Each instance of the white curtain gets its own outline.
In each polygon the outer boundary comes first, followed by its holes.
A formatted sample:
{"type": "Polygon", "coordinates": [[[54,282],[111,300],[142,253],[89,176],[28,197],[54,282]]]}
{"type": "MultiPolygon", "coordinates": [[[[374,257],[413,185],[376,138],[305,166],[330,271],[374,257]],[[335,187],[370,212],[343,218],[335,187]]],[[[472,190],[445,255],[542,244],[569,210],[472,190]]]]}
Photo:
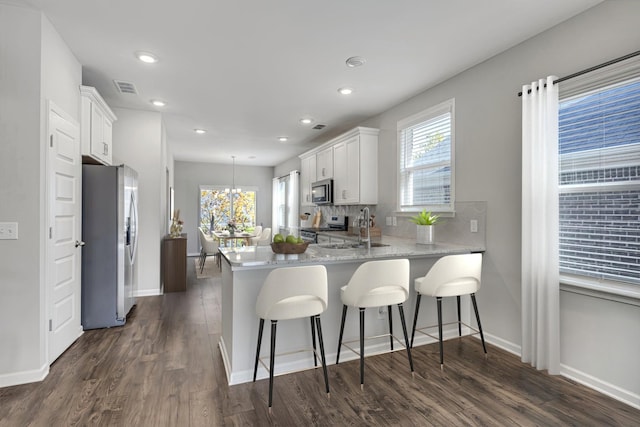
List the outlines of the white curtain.
{"type": "Polygon", "coordinates": [[[289,185],[287,189],[287,225],[289,234],[297,236],[299,235],[299,172],[295,170],[290,172],[289,177],[289,185]]]}
{"type": "Polygon", "coordinates": [[[558,166],[558,87],[552,83],[558,78],[551,76],[522,87],[522,176],[522,361],[530,364],[538,369],[546,369],[551,374],[558,374],[560,369],[559,310],[559,249],[558,166]]]}
{"type": "Polygon", "coordinates": [[[279,178],[273,178],[272,185],[272,235],[280,233],[280,209],[282,205],[280,198],[280,182],[279,178]]]}

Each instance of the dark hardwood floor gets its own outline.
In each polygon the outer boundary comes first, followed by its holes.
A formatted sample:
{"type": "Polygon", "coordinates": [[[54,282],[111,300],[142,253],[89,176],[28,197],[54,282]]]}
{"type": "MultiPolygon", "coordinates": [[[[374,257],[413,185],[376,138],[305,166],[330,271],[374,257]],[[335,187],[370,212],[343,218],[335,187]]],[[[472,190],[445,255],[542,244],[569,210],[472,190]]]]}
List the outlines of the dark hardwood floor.
{"type": "Polygon", "coordinates": [[[445,371],[439,369],[437,344],[414,348],[415,379],[409,374],[404,351],[366,358],[366,382],[364,392],[359,387],[359,363],[354,361],[329,366],[331,398],[325,396],[321,369],[275,377],[273,414],[267,414],[268,380],[228,387],[218,345],[220,330],[220,276],[196,280],[193,260],[188,261],[188,292],[140,298],[125,327],[88,331],[53,364],[49,375],[43,382],[0,389],[0,426],[65,426],[74,425],[169,426],[269,425],[298,426],[311,425],[334,426],[352,425],[451,426],[481,425],[486,426],[640,426],[640,411],[561,377],[547,375],[521,363],[517,357],[492,346],[488,346],[489,356],[485,361],[479,341],[473,338],[447,341],[445,345],[445,371]]]}

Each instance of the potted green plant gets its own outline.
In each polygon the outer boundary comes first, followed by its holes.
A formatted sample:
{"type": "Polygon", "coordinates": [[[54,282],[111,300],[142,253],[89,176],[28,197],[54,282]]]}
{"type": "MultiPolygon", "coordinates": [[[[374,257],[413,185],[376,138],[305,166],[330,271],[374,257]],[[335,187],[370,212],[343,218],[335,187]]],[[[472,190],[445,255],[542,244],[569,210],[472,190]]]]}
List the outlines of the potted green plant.
{"type": "Polygon", "coordinates": [[[434,244],[434,226],[437,222],[439,218],[439,215],[435,215],[431,212],[427,212],[425,208],[419,214],[410,218],[410,221],[416,224],[417,232],[416,239],[418,244],[434,244]]]}

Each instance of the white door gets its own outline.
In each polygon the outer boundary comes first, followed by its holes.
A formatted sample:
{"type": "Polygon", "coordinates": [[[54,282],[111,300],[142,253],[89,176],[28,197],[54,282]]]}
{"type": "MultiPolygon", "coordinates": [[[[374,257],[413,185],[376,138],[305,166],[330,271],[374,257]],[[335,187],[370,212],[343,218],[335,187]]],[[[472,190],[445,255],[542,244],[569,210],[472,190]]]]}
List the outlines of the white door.
{"type": "Polygon", "coordinates": [[[49,229],[47,251],[47,275],[46,279],[48,308],[48,359],[50,364],[82,334],[81,317],[81,244],[79,240],[81,235],[81,178],[82,172],[80,150],[79,127],[75,121],[49,101],[48,108],[47,166],[49,229]]]}

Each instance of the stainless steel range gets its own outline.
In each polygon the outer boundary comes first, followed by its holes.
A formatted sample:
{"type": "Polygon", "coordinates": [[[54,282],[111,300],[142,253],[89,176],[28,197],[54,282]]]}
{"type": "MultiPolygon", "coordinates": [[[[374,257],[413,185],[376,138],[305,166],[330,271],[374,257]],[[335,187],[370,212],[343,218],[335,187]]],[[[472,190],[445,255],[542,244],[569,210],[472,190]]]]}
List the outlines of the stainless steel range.
{"type": "Polygon", "coordinates": [[[317,243],[317,233],[323,231],[344,231],[348,229],[348,216],[342,215],[335,215],[328,218],[326,226],[321,227],[317,228],[312,227],[300,229],[300,235],[305,242],[317,243]]]}

